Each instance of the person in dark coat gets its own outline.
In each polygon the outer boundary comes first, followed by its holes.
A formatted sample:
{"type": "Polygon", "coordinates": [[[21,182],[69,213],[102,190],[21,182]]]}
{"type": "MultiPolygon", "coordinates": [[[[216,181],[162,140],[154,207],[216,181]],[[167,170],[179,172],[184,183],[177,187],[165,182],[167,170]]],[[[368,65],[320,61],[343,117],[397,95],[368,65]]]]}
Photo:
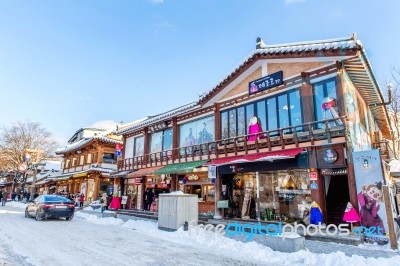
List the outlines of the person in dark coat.
{"type": "Polygon", "coordinates": [[[150,208],[154,198],[154,193],[153,189],[148,189],[146,193],[145,194],[145,211],[150,211],[150,208]]]}
{"type": "Polygon", "coordinates": [[[3,190],[2,192],[2,196],[1,203],[2,201],[2,206],[6,206],[5,205],[7,201],[7,198],[9,194],[6,190],[3,190]]]}

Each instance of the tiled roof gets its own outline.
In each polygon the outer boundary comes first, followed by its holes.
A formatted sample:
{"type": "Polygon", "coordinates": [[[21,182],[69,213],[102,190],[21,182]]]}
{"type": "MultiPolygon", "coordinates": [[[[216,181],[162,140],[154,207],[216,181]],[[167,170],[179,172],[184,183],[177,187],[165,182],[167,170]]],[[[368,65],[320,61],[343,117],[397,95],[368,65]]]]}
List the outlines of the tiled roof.
{"type": "Polygon", "coordinates": [[[355,34],[354,36],[341,38],[313,41],[301,42],[289,43],[285,44],[265,45],[262,39],[258,38],[257,41],[256,49],[252,52],[226,75],[214,88],[204,93],[202,97],[199,99],[199,103],[201,103],[206,99],[213,93],[223,84],[236,73],[252,60],[254,56],[261,55],[267,55],[288,53],[295,52],[320,51],[336,50],[337,49],[341,50],[345,50],[363,46],[362,45],[361,42],[357,40],[355,34]]]}
{"type": "Polygon", "coordinates": [[[153,123],[164,120],[170,118],[175,115],[188,111],[197,106],[197,102],[194,102],[187,104],[177,108],[171,110],[161,114],[155,116],[143,121],[143,122],[126,127],[120,130],[116,131],[116,135],[122,135],[130,132],[136,129],[142,128],[143,127],[147,125],[151,125],[153,123]]]}
{"type": "Polygon", "coordinates": [[[63,154],[67,152],[82,148],[83,147],[96,139],[103,143],[114,144],[122,144],[123,142],[103,136],[92,136],[94,137],[85,138],[78,141],[70,145],[68,145],[64,148],[61,148],[57,149],[55,153],[58,155],[63,154]]]}

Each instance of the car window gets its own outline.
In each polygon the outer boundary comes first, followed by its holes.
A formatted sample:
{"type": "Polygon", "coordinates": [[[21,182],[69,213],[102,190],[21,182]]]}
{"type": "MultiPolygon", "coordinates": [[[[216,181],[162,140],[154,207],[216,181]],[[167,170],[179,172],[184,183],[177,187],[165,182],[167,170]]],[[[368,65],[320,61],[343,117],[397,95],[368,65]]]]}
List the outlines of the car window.
{"type": "Polygon", "coordinates": [[[70,202],[70,200],[64,197],[55,195],[53,196],[45,196],[45,197],[44,201],[49,202],[70,202]]]}
{"type": "Polygon", "coordinates": [[[36,203],[41,202],[43,198],[43,196],[41,196],[37,197],[34,201],[36,203]]]}

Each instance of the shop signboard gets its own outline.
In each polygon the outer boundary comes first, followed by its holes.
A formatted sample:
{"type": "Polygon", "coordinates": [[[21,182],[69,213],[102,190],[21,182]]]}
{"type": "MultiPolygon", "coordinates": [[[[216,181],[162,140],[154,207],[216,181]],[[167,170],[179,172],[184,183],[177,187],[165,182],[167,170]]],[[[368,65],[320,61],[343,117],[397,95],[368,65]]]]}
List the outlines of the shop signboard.
{"type": "Polygon", "coordinates": [[[142,181],[142,178],[140,177],[136,178],[135,179],[135,185],[141,185],[142,181]]]}
{"type": "Polygon", "coordinates": [[[217,174],[216,171],[217,171],[217,167],[213,165],[209,165],[211,166],[208,166],[208,178],[213,179],[215,179],[217,174]]]}
{"type": "Polygon", "coordinates": [[[249,85],[249,95],[266,90],[283,84],[283,71],[279,71],[277,72],[269,75],[259,79],[250,82],[249,85]]]}
{"type": "Polygon", "coordinates": [[[314,182],[310,184],[310,188],[313,190],[319,189],[318,188],[318,187],[317,183],[314,183],[314,182]]]}
{"type": "Polygon", "coordinates": [[[310,171],[309,176],[310,181],[317,181],[317,172],[311,172],[310,171]]]}
{"type": "Polygon", "coordinates": [[[125,205],[127,203],[128,197],[129,196],[122,196],[121,203],[123,205],[125,205]]]}
{"type": "Polygon", "coordinates": [[[376,149],[374,150],[353,152],[352,155],[356,182],[357,196],[360,210],[359,215],[361,220],[360,222],[362,226],[368,229],[373,228],[377,229],[381,234],[373,236],[368,236],[369,240],[379,243],[388,243],[389,239],[385,235],[388,231],[387,216],[383,199],[383,193],[382,186],[384,182],[381,165],[380,151],[376,149]]]}

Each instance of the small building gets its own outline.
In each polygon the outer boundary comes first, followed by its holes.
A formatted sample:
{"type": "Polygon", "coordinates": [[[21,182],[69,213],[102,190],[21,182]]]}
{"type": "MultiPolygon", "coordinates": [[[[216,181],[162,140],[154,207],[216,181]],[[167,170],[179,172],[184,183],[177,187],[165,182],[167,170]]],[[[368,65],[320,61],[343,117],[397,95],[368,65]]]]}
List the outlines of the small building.
{"type": "Polygon", "coordinates": [[[110,195],[121,190],[118,180],[110,177],[110,173],[117,170],[117,158],[115,154],[116,146],[122,144],[121,137],[115,135],[111,132],[100,129],[82,128],[75,133],[66,147],[57,149],[56,154],[63,157],[61,172],[54,179],[56,189],[56,193],[68,195],[69,194],[75,195],[84,193],[85,197],[85,202],[91,202],[98,199],[100,194],[105,193],[110,195]]]}

